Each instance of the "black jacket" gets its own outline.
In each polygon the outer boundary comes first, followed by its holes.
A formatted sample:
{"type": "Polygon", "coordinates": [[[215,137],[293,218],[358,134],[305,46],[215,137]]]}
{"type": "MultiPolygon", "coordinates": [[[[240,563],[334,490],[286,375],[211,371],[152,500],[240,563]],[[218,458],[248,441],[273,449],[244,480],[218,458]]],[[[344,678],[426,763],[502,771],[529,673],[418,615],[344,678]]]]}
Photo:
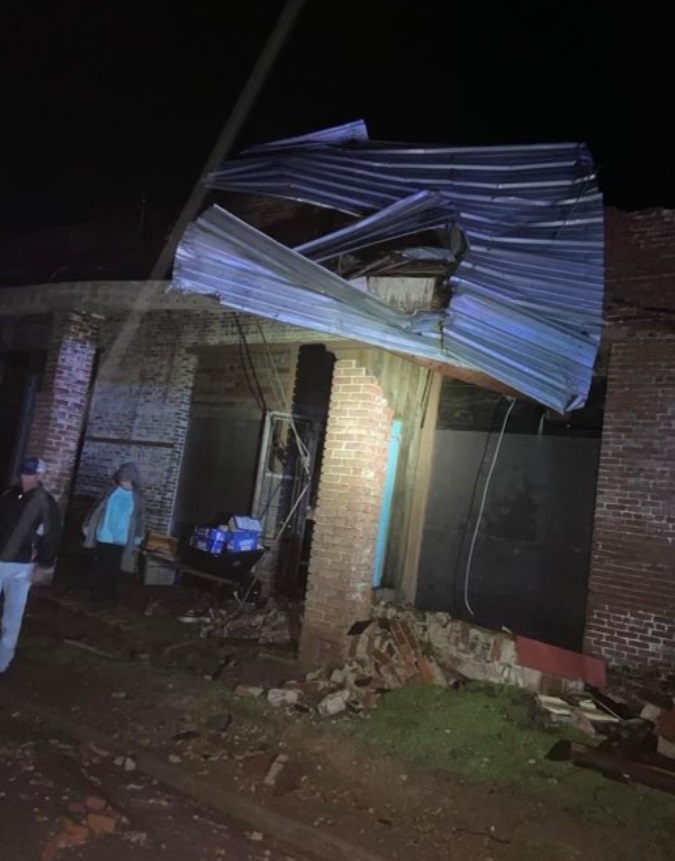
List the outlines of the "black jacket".
{"type": "Polygon", "coordinates": [[[49,568],[54,564],[61,535],[61,518],[59,509],[53,497],[40,485],[24,494],[19,486],[11,487],[0,496],[0,561],[21,563],[34,561],[41,566],[49,568]]]}

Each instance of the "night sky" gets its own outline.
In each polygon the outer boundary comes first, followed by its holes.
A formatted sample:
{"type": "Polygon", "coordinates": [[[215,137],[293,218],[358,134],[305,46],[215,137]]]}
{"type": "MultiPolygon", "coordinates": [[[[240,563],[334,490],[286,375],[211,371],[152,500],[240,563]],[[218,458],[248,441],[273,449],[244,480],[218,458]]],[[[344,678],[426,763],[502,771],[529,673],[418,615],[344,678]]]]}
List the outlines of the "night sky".
{"type": "MultiPolygon", "coordinates": [[[[483,3],[309,0],[234,148],[364,118],[374,139],[470,145],[575,140],[588,142],[595,157],[606,202],[620,207],[675,206],[672,123],[672,46],[665,44],[671,32],[666,19],[647,14],[650,5],[597,3],[483,3]]],[[[38,4],[26,2],[5,4],[1,13],[5,174],[1,219],[4,232],[134,213],[146,197],[151,205],[181,207],[282,7],[283,2],[220,2],[218,11],[203,3],[153,4],[110,2],[38,4]]]]}

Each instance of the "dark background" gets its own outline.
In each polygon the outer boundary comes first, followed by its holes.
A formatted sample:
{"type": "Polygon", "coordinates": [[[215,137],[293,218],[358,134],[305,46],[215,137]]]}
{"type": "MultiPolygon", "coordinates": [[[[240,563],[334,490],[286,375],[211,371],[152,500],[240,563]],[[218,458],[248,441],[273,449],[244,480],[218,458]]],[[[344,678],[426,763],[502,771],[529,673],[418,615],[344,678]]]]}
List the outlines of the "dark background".
{"type": "MultiPolygon", "coordinates": [[[[481,3],[309,0],[234,148],[361,118],[367,120],[372,138],[467,145],[570,140],[587,141],[593,151],[607,203],[627,208],[675,204],[670,119],[672,92],[670,29],[665,13],[651,12],[649,4],[568,3],[481,3]]],[[[0,227],[5,233],[116,215],[134,216],[145,205],[181,209],[284,3],[255,0],[238,3],[215,3],[7,3],[0,13],[4,157],[0,227]]]]}

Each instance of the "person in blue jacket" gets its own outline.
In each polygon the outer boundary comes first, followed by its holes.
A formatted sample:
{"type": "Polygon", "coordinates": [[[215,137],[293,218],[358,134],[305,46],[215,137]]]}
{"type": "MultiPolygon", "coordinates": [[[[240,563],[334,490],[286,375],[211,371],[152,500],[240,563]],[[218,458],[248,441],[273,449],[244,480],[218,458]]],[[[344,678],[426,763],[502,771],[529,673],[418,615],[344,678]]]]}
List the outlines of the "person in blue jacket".
{"type": "Polygon", "coordinates": [[[85,548],[95,548],[96,556],[97,582],[94,596],[99,599],[113,599],[117,597],[121,572],[136,573],[139,546],[145,534],[145,508],[138,469],[133,463],[128,462],[119,467],[113,477],[113,485],[98,501],[83,526],[85,548]]]}

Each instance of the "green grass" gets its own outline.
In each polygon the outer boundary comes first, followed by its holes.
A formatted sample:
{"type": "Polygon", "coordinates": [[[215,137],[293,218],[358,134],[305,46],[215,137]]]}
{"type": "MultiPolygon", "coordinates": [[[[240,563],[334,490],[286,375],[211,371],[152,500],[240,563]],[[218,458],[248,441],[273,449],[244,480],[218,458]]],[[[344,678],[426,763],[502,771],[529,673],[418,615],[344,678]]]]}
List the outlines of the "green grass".
{"type": "Polygon", "coordinates": [[[675,857],[675,797],[643,786],[613,782],[598,773],[564,762],[549,762],[544,757],[559,738],[583,738],[573,729],[547,730],[536,727],[532,720],[532,697],[517,689],[483,684],[469,684],[457,692],[429,686],[411,686],[386,694],[368,720],[351,722],[352,730],[372,748],[408,759],[425,766],[443,769],[464,780],[515,786],[521,791],[602,824],[622,824],[645,838],[653,850],[650,858],[675,857]]]}
{"type": "Polygon", "coordinates": [[[225,708],[233,715],[256,720],[261,719],[272,721],[279,717],[268,704],[264,695],[257,697],[240,697],[235,695],[233,691],[224,685],[214,684],[206,687],[200,695],[200,700],[210,708],[220,707],[225,708]]]}

